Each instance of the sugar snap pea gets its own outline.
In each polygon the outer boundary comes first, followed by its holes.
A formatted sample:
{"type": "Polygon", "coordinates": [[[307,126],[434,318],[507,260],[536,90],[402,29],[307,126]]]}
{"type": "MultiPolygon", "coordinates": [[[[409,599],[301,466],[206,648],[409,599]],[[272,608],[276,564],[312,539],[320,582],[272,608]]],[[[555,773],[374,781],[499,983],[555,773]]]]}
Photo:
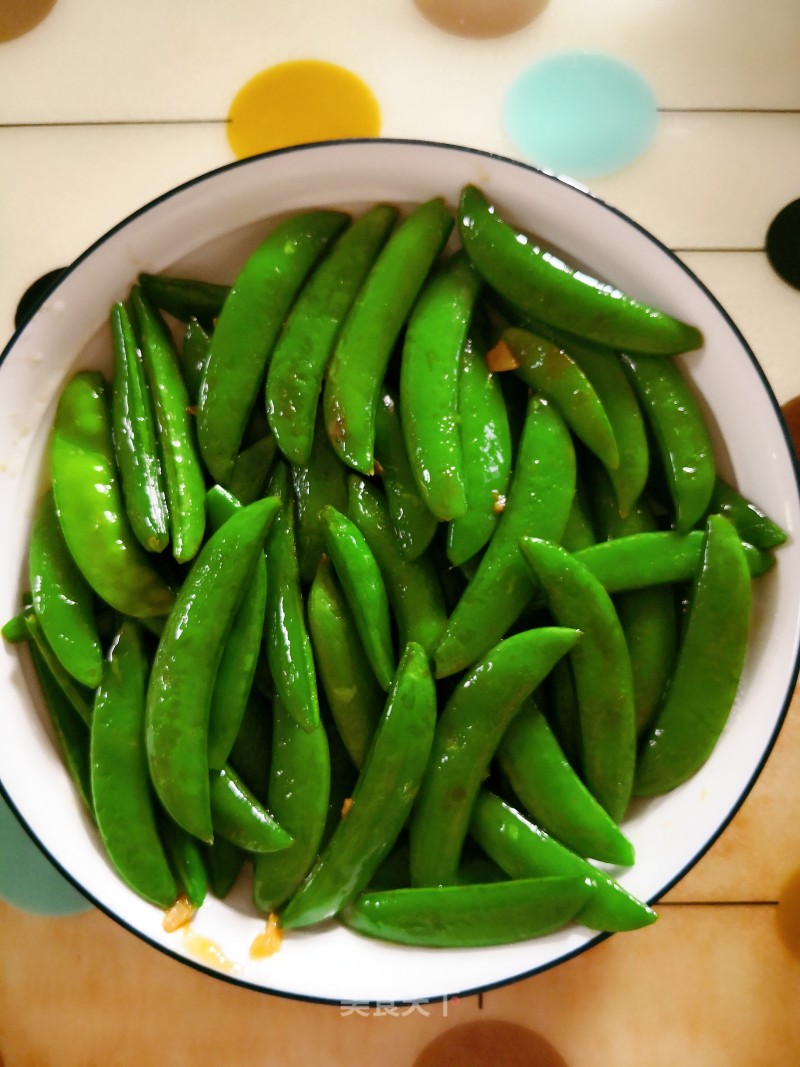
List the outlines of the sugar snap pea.
{"type": "Polygon", "coordinates": [[[107,604],[124,614],[134,617],[160,616],[168,613],[174,601],[174,593],[156,569],[151,558],[139,544],[130,526],[121,496],[114,457],[106,386],[99,372],[85,371],[74,376],[62,392],[56,413],[50,452],[53,487],[56,509],[69,551],[87,582],[107,604]]]}
{"type": "Polygon", "coordinates": [[[269,434],[244,447],[234,462],[228,485],[230,492],[243,504],[252,503],[263,495],[271,472],[276,453],[276,446],[274,440],[269,434]]]}
{"type": "Polygon", "coordinates": [[[319,517],[324,506],[330,505],[342,512],[346,510],[348,469],[339,460],[328,441],[323,422],[319,418],[314,436],[311,453],[308,462],[303,466],[291,466],[291,477],[296,507],[298,551],[301,579],[308,584],[312,581],[325,548],[325,533],[319,517]]]}
{"type": "Polygon", "coordinates": [[[362,473],[372,474],[374,462],[375,418],[380,391],[393,348],[427,276],[453,228],[454,221],[443,200],[436,198],[418,206],[397,226],[372,267],[344,323],[328,367],[323,397],[324,418],[330,440],[344,462],[362,473]]]}
{"type": "Polygon", "coordinates": [[[220,312],[229,292],[229,286],[198,280],[144,272],[139,275],[139,284],[151,302],[160,309],[187,323],[194,319],[206,327],[211,327],[220,312]]]}
{"type": "Polygon", "coordinates": [[[746,498],[735,488],[718,475],[709,504],[709,513],[722,514],[734,524],[743,541],[763,550],[773,549],[786,542],[788,534],[753,502],[746,498]]]}
{"type": "Polygon", "coordinates": [[[454,881],[468,827],[471,808],[486,772],[505,731],[525,699],[538,687],[557,661],[573,648],[580,635],[575,630],[558,627],[543,627],[513,635],[501,642],[459,681],[438,719],[430,758],[418,796],[409,830],[411,879],[413,886],[448,885],[454,881]]]}
{"type": "Polygon", "coordinates": [[[0,631],[0,636],[7,642],[11,644],[19,644],[27,642],[30,637],[29,631],[26,622],[26,614],[29,609],[25,608],[4,623],[0,631]]]}
{"type": "Polygon", "coordinates": [[[476,186],[467,185],[462,191],[459,206],[459,226],[464,247],[479,271],[489,284],[521,311],[584,337],[627,351],[669,355],[696,349],[704,342],[698,329],[629,297],[614,286],[598,280],[564,261],[562,255],[546,247],[538,238],[521,234],[505,221],[476,186]]]}
{"type": "Polygon", "coordinates": [[[217,836],[212,845],[202,845],[208,877],[208,885],[213,895],[219,899],[225,899],[228,895],[237,881],[245,864],[247,853],[232,842],[221,836],[217,836]]]}
{"type": "Polygon", "coordinates": [[[229,766],[211,772],[209,793],[213,831],[249,853],[269,853],[288,848],[292,843],[292,837],[260,803],[233,769],[229,766]]]}
{"type": "Polygon", "coordinates": [[[287,312],[308,273],[330,243],[349,221],[343,212],[319,210],[294,216],[277,225],[250,256],[238,275],[217,318],[201,389],[198,417],[198,436],[201,452],[212,477],[225,486],[240,447],[247,423],[260,391],[265,371],[287,312]]]}
{"type": "Polygon", "coordinates": [[[148,688],[145,725],[148,760],[154,787],[168,813],[180,827],[204,841],[212,840],[208,763],[208,717],[213,688],[226,636],[280,502],[275,498],[267,498],[239,510],[205,543],[185,580],[165,626],[156,651],[148,688]]]}
{"type": "Polygon", "coordinates": [[[210,347],[210,334],[196,318],[191,318],[186,327],[180,352],[180,365],[191,405],[197,405],[199,399],[201,386],[210,347]]]}
{"type": "Polygon", "coordinates": [[[208,889],[208,878],[202,844],[195,838],[183,831],[168,819],[163,819],[161,826],[161,835],[164,847],[170,866],[182,893],[194,909],[199,909],[205,900],[208,889]]]}
{"type": "Polygon", "coordinates": [[[25,624],[31,644],[36,647],[39,655],[46,665],[50,674],[64,696],[86,725],[91,725],[92,709],[92,691],[80,683],[65,669],[48,641],[40,622],[33,608],[29,606],[25,613],[25,624]]]}

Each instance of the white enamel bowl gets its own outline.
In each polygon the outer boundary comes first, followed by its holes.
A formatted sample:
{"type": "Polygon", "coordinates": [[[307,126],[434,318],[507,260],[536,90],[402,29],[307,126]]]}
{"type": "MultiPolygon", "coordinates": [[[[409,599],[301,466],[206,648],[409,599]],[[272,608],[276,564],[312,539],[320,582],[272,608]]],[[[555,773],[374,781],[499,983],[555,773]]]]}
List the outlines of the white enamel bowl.
{"type": "MultiPolygon", "coordinates": [[[[701,327],[706,347],[682,360],[713,420],[723,471],[791,534],[773,571],[757,584],[754,626],[744,677],[729,723],[711,759],[691,781],[667,797],[640,804],[624,826],[638,853],[636,867],[620,875],[623,885],[642,899],[655,901],[708,849],[746,796],[770,751],[790,699],[797,671],[800,559],[796,538],[800,523],[796,470],[776,403],[757,362],[727,315],[700,283],[671,253],[629,219],[576,188],[518,163],[466,149],[425,143],[372,141],[309,146],[255,158],[200,177],[144,207],[98,241],[65,274],[4,352],[0,376],[0,553],[5,564],[0,579],[0,616],[4,621],[18,609],[32,512],[42,480],[42,463],[57,396],[65,380],[81,367],[109,367],[107,316],[112,301],[124,298],[139,271],[187,273],[214,281],[228,281],[275,216],[319,205],[365,206],[380,200],[407,204],[443,194],[453,205],[463,184],[476,183],[520,226],[541,234],[626,291],[701,327]]],[[[534,942],[476,950],[414,950],[361,938],[338,926],[289,935],[277,956],[257,962],[249,961],[249,946],[262,927],[243,884],[227,902],[208,899],[192,928],[215,943],[234,968],[224,977],[243,985],[288,996],[331,1002],[410,1002],[485,989],[533,974],[590,947],[601,937],[576,925],[534,942]]],[[[164,933],[161,913],[129,892],[109,866],[58,758],[26,654],[7,646],[0,648],[0,780],[8,800],[48,856],[97,906],[156,948],[218,976],[220,972],[179,933],[164,933]]]]}

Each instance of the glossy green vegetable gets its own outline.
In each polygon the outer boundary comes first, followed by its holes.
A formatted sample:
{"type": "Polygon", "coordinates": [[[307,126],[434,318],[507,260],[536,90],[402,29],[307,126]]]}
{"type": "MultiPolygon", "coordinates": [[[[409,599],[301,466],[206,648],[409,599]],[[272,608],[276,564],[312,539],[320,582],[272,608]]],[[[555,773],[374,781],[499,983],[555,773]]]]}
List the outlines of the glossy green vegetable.
{"type": "Polygon", "coordinates": [[[150,301],[157,307],[178,319],[188,323],[194,318],[206,328],[211,326],[219,314],[230,290],[228,286],[200,280],[143,273],[139,275],[139,283],[150,301]]]}
{"type": "Polygon", "coordinates": [[[54,652],[45,635],[41,624],[32,607],[25,611],[25,621],[28,637],[39,653],[55,683],[74,710],[87,726],[91,724],[93,695],[91,690],[80,683],[64,667],[54,652]]]}
{"type": "Polygon", "coordinates": [[[198,404],[202,381],[207,361],[210,344],[210,334],[197,319],[191,318],[187,325],[180,353],[180,362],[183,375],[190,401],[194,405],[198,404]]]}
{"type": "Polygon", "coordinates": [[[276,446],[273,438],[268,435],[257,440],[242,450],[235,460],[228,484],[229,491],[243,504],[251,503],[263,496],[273,465],[276,453],[276,446]]]}
{"type": "Polygon", "coordinates": [[[774,549],[787,541],[787,533],[757,505],[743,496],[737,489],[729,484],[718,475],[715,484],[709,505],[709,512],[723,515],[733,523],[739,533],[742,540],[762,550],[774,549]]]}
{"type": "Polygon", "coordinates": [[[226,898],[239,878],[247,858],[247,853],[236,845],[219,835],[211,845],[202,845],[209,886],[213,895],[219,899],[226,898]]]}
{"type": "Polygon", "coordinates": [[[227,767],[210,772],[210,806],[214,831],[240,848],[252,853],[269,853],[288,848],[292,843],[292,836],[274,820],[270,812],[263,807],[232,768],[227,767]]]}
{"type": "Polygon", "coordinates": [[[205,900],[208,889],[208,878],[202,844],[195,838],[183,831],[168,819],[163,819],[161,826],[161,836],[172,871],[183,894],[194,909],[199,909],[205,900]]]}
{"type": "Polygon", "coordinates": [[[311,453],[307,465],[291,467],[291,476],[296,508],[298,552],[301,578],[304,583],[311,583],[325,549],[325,532],[320,517],[323,507],[330,505],[342,512],[346,511],[348,469],[341,463],[330,445],[321,419],[318,419],[311,453]]]}

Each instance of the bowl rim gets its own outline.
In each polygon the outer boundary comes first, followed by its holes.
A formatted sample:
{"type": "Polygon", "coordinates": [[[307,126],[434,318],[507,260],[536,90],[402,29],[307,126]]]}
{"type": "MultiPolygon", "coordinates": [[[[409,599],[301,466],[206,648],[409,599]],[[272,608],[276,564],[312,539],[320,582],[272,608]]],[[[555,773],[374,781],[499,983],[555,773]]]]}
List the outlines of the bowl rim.
{"type": "MultiPolygon", "coordinates": [[[[418,147],[472,155],[505,164],[569,188],[575,194],[596,203],[643,236],[662,253],[667,255],[705,296],[730,329],[755,370],[771,406],[791,462],[795,491],[800,499],[800,463],[779,404],[770,383],[753,350],[724,306],[675,251],[626,213],[576,181],[533,164],[500,153],[469,146],[417,138],[380,138],[341,138],[288,146],[232,161],[192,177],[144,203],[99,236],[40,291],[0,352],[0,373],[7,358],[44,304],[52,297],[64,280],[98,249],[141,216],[182,193],[227,172],[260,163],[271,158],[335,147],[372,146],[418,147]]],[[[105,915],[151,947],[200,972],[239,987],[290,1000],[331,1005],[349,1004],[353,1001],[274,988],[216,968],[157,941],[94,896],[55,858],[27,823],[0,778],[0,794],[30,839],[68,882],[105,915]]],[[[800,676],[800,641],[796,640],[793,666],[789,672],[787,690],[765,749],[723,820],[699,848],[659,891],[646,901],[649,905],[662,898],[701,860],[728,827],[751,792],[773,750],[787,716],[800,676]]],[[[612,932],[595,932],[585,942],[527,970],[466,989],[413,999],[393,999],[392,1005],[434,1004],[458,997],[473,996],[525,980],[576,957],[611,937],[612,932]]],[[[372,1009],[386,1003],[384,999],[357,1001],[358,1006],[372,1009]]]]}

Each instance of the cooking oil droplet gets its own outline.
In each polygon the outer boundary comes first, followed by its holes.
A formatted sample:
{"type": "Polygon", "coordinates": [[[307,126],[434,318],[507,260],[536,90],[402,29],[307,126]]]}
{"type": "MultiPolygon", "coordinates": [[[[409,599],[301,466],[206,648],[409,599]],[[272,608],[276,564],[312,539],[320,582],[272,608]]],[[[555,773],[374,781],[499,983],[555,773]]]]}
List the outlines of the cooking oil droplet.
{"type": "Polygon", "coordinates": [[[440,29],[455,35],[474,38],[489,38],[503,36],[516,32],[530,23],[546,6],[548,0],[415,0],[415,5],[426,18],[440,29]]]}
{"type": "Polygon", "coordinates": [[[380,132],[380,110],[373,92],[357,75],[338,65],[316,60],[297,60],[276,65],[258,73],[239,90],[230,106],[227,129],[229,144],[238,158],[294,145],[336,139],[377,137],[380,132]]]}

